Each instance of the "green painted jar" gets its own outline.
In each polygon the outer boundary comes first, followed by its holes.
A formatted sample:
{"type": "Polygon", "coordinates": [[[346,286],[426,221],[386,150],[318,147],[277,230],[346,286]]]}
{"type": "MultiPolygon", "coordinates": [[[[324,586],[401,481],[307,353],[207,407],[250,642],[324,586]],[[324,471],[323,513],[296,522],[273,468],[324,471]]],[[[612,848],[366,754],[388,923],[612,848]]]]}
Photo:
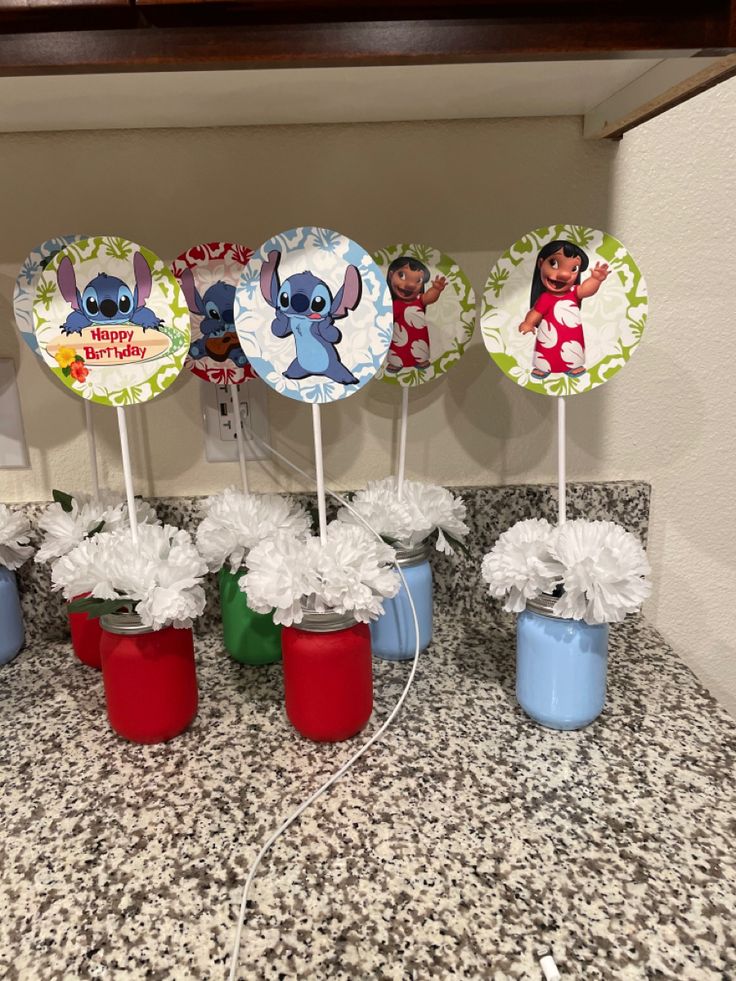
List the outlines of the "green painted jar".
{"type": "Polygon", "coordinates": [[[239,587],[239,580],[244,574],[244,569],[235,574],[224,567],[218,573],[224,643],[226,649],[232,658],[240,663],[252,665],[270,664],[279,661],[281,657],[281,626],[274,624],[272,614],[263,614],[255,612],[248,607],[246,597],[239,587]]]}

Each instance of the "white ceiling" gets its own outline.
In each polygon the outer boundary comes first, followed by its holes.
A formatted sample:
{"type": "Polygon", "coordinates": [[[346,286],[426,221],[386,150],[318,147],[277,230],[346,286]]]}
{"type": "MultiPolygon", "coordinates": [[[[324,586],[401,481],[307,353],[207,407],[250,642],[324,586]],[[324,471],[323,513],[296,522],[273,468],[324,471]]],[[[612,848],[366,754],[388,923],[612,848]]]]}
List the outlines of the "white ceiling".
{"type": "Polygon", "coordinates": [[[159,128],[339,122],[369,122],[403,120],[529,116],[583,115],[659,63],[651,59],[458,65],[117,74],[0,78],[0,132],[138,128],[159,128]]]}

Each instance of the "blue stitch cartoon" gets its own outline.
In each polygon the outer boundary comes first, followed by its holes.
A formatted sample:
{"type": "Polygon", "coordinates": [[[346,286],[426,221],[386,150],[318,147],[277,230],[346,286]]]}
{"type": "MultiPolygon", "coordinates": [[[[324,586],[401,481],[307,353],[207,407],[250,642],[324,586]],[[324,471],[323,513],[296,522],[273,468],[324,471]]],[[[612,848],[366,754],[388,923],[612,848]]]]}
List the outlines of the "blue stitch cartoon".
{"type": "Polygon", "coordinates": [[[277,272],[282,254],[277,250],[269,251],[267,261],[263,263],[260,276],[261,291],[266,301],[277,312],[270,328],[276,337],[294,336],[296,348],[296,357],[283,374],[288,379],[298,380],[314,375],[324,376],[344,385],[359,384],[358,380],[341,362],[336,346],[342,340],[342,334],[333,321],[344,318],[358,306],[363,291],[359,270],[353,265],[347,265],[343,283],[334,298],[326,283],[308,271],[290,276],[282,285],[277,272]]]}
{"type": "Polygon", "coordinates": [[[135,252],[133,263],[136,284],[133,292],[120,278],[101,273],[91,280],[81,293],[77,287],[73,264],[68,256],[63,257],[57,271],[57,280],[62,296],[74,309],[60,328],[65,335],[80,334],[83,329],[94,326],[106,326],[132,323],[145,329],[159,329],[164,322],[145,303],[150,294],[152,285],[151,269],[141,252],[135,252]]]}
{"type": "Polygon", "coordinates": [[[221,281],[216,282],[208,288],[202,297],[196,286],[191,269],[185,269],[179,279],[190,312],[203,317],[199,327],[202,336],[192,342],[189,353],[192,360],[200,360],[206,356],[218,362],[223,362],[229,358],[238,367],[245,367],[247,359],[240,346],[234,325],[234,306],[236,287],[221,281]]]}

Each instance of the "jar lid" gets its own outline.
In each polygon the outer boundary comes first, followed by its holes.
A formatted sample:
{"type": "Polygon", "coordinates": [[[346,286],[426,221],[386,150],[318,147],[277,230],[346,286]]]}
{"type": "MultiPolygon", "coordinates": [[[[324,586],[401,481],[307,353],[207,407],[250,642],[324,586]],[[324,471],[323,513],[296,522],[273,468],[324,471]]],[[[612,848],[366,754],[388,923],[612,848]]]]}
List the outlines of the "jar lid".
{"type": "Polygon", "coordinates": [[[309,632],[322,633],[333,632],[354,626],[357,622],[351,613],[344,614],[333,611],[321,613],[303,609],[303,618],[300,623],[294,624],[295,628],[309,632]]]}
{"type": "Polygon", "coordinates": [[[100,624],[102,629],[110,633],[122,635],[136,635],[150,632],[151,628],[143,625],[140,616],[135,613],[120,612],[116,613],[103,615],[100,619],[100,624]]]}
{"type": "Polygon", "coordinates": [[[394,546],[395,550],[395,560],[399,566],[407,566],[414,565],[427,560],[431,552],[431,547],[430,543],[423,541],[416,545],[405,548],[394,546]]]}
{"type": "Polygon", "coordinates": [[[527,600],[526,609],[538,614],[550,617],[558,618],[553,609],[559,598],[555,596],[547,594],[541,594],[538,596],[527,600]]]}

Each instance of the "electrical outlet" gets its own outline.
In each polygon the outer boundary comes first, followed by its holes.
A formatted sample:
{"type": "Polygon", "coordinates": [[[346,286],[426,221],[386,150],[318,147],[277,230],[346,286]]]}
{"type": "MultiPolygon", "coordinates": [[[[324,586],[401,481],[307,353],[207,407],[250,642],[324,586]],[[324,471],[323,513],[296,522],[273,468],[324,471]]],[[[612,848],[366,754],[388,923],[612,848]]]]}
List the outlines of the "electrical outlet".
{"type": "MultiPolygon", "coordinates": [[[[238,453],[231,395],[229,386],[200,383],[204,427],[205,449],[207,462],[224,462],[237,461],[238,453]]],[[[267,386],[257,378],[238,386],[239,404],[244,435],[250,429],[259,437],[268,442],[270,438],[267,402],[267,386]]],[[[266,450],[245,435],[244,448],[246,460],[266,459],[268,455],[266,450]]]]}

